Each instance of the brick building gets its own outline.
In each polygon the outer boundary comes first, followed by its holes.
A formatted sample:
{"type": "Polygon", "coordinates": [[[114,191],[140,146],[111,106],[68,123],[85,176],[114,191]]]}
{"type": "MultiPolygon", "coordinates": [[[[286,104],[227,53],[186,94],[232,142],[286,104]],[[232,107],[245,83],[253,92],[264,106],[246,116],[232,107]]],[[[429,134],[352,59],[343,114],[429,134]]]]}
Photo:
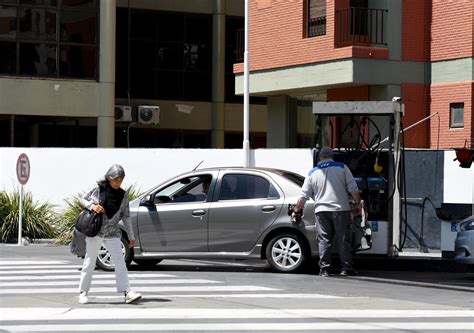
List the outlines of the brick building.
{"type": "MultiPolygon", "coordinates": [[[[427,121],[405,132],[405,143],[406,147],[431,148],[448,148],[464,146],[465,142],[470,143],[474,137],[474,120],[473,113],[474,87],[473,0],[446,1],[438,0],[301,0],[290,1],[270,0],[251,0],[250,5],[249,31],[250,77],[250,95],[267,97],[267,147],[276,147],[301,145],[307,135],[314,131],[311,118],[311,109],[305,101],[321,100],[326,101],[367,101],[390,100],[395,96],[401,96],[406,109],[402,124],[406,127],[430,115],[439,113],[427,121]]],[[[243,64],[235,64],[237,92],[242,93],[243,64]]],[[[337,132],[344,128],[344,124],[334,120],[333,127],[336,133],[334,145],[338,144],[337,132]]],[[[381,128],[385,126],[381,120],[377,120],[381,128]]]]}

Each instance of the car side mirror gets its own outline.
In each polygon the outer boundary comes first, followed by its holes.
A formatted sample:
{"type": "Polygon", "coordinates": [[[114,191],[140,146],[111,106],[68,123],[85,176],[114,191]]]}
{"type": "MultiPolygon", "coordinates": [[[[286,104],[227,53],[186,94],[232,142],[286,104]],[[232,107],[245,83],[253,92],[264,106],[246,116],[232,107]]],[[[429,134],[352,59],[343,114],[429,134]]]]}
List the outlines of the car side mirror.
{"type": "Polygon", "coordinates": [[[154,206],[154,204],[153,195],[151,194],[146,196],[140,201],[140,205],[143,206],[154,206]]]}

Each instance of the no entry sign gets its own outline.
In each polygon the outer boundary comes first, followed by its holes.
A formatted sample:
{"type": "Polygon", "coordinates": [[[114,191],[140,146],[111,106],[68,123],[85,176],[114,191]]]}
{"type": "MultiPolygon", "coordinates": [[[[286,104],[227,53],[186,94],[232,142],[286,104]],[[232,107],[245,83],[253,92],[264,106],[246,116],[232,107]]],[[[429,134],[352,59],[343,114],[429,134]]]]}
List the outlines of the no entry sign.
{"type": "Polygon", "coordinates": [[[18,158],[16,166],[16,171],[18,180],[20,184],[24,185],[28,182],[30,174],[30,162],[28,157],[26,154],[22,153],[18,158]]]}

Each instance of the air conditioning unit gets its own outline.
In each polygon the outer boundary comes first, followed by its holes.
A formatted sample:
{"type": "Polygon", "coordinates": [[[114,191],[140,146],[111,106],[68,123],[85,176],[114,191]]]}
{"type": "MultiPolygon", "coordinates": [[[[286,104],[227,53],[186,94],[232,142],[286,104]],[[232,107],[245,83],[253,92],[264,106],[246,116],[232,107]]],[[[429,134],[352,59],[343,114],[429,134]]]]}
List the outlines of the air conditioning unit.
{"type": "Polygon", "coordinates": [[[138,106],[138,111],[137,118],[139,123],[146,124],[158,124],[159,122],[160,108],[159,106],[138,106]]]}
{"type": "Polygon", "coordinates": [[[116,105],[115,108],[115,121],[120,122],[131,122],[132,120],[132,109],[130,106],[122,105],[116,105]]]}

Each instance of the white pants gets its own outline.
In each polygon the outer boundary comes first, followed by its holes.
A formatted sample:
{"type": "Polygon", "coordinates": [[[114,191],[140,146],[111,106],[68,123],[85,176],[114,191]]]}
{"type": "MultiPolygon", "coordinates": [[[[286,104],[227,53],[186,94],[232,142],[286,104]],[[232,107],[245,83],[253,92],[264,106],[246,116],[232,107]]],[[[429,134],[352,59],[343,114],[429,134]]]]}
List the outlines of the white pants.
{"type": "Polygon", "coordinates": [[[115,267],[115,272],[117,292],[126,292],[129,288],[128,272],[125,263],[121,248],[121,238],[115,238],[105,239],[98,236],[94,237],[86,237],[86,253],[82,268],[79,288],[79,292],[88,292],[90,288],[93,274],[96,264],[96,260],[103,241],[111,255],[113,263],[115,267]]]}

